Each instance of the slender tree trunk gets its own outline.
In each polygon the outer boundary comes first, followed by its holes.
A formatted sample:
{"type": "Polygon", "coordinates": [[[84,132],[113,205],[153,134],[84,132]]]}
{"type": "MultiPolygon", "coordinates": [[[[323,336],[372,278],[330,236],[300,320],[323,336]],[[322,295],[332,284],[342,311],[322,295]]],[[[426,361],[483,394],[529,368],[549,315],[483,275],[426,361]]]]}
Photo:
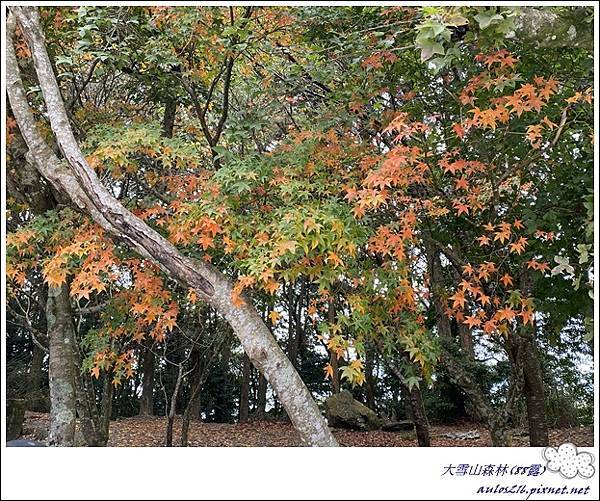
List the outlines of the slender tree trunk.
{"type": "Polygon", "coordinates": [[[144,416],[150,416],[154,414],[154,401],[153,397],[154,391],[155,367],[155,355],[152,349],[150,340],[148,340],[146,346],[142,349],[144,350],[142,368],[143,373],[142,380],[142,394],[140,400],[139,415],[144,416]]]}
{"type": "Polygon", "coordinates": [[[102,396],[100,414],[100,428],[101,438],[105,444],[108,442],[109,435],[110,421],[112,413],[112,406],[114,390],[114,386],[109,375],[105,374],[103,385],[103,389],[102,396]]]}
{"type": "Polygon", "coordinates": [[[473,360],[475,357],[473,339],[472,334],[470,330],[466,325],[462,324],[458,324],[458,333],[460,341],[461,349],[464,354],[467,358],[473,360]]]}
{"type": "Polygon", "coordinates": [[[27,406],[28,410],[42,412],[48,410],[43,408],[41,395],[42,391],[42,373],[43,361],[46,354],[35,342],[33,345],[32,358],[29,370],[28,379],[27,406]]]}
{"type": "Polygon", "coordinates": [[[163,117],[162,128],[162,135],[168,138],[173,138],[173,133],[176,115],[176,111],[177,105],[176,101],[172,97],[168,97],[165,102],[165,109],[163,117]]]}
{"type": "Polygon", "coordinates": [[[98,412],[95,393],[90,376],[81,372],[81,355],[78,349],[76,355],[76,385],[77,411],[79,418],[81,430],[87,445],[91,447],[101,446],[105,446],[108,440],[108,434],[103,432],[101,415],[98,412]]]}
{"type": "Polygon", "coordinates": [[[168,418],[166,436],[166,446],[171,448],[173,441],[173,434],[174,422],[176,411],[177,399],[181,383],[183,376],[183,363],[179,363],[176,383],[171,397],[168,418]]]}
{"type": "Polygon", "coordinates": [[[330,353],[330,364],[332,368],[332,374],[331,378],[332,388],[332,393],[335,394],[340,393],[340,380],[339,361],[335,353],[330,353]]]}
{"type": "MultiPolygon", "coordinates": [[[[420,447],[430,447],[429,425],[424,405],[420,388],[415,385],[410,389],[406,379],[397,365],[382,357],[387,367],[398,380],[400,384],[400,388],[403,398],[407,404],[407,410],[410,418],[414,424],[418,443],[420,447]]],[[[379,346],[377,350],[382,350],[379,346]]],[[[397,396],[394,400],[397,401],[397,396]]]]}
{"type": "MultiPolygon", "coordinates": [[[[340,379],[339,362],[338,358],[336,354],[330,351],[330,364],[332,368],[332,374],[331,378],[332,382],[332,393],[335,394],[340,393],[340,379]]],[[[328,303],[328,321],[331,326],[335,323],[335,307],[334,300],[330,299],[328,303]]]]}
{"type": "Polygon", "coordinates": [[[200,394],[203,381],[200,378],[192,388],[192,393],[183,415],[181,437],[181,447],[188,447],[189,428],[192,417],[199,418],[200,394]]]}
{"type": "Polygon", "coordinates": [[[295,327],[296,322],[295,313],[296,308],[295,293],[295,283],[290,282],[288,285],[288,332],[287,353],[288,357],[294,366],[297,367],[298,349],[298,331],[295,327]]]}
{"type": "Polygon", "coordinates": [[[429,425],[423,401],[421,389],[415,386],[410,391],[407,386],[406,388],[408,395],[410,415],[415,427],[418,443],[420,447],[428,447],[431,445],[430,440],[429,425]]]}
{"type": "Polygon", "coordinates": [[[250,360],[248,356],[244,355],[243,359],[242,376],[240,399],[239,416],[239,422],[244,422],[248,421],[249,413],[249,398],[250,384],[251,370],[252,368],[250,360]]]}
{"type": "MultiPolygon", "coordinates": [[[[523,389],[525,394],[529,429],[530,445],[536,447],[545,447],[549,445],[548,429],[546,417],[545,398],[544,386],[540,361],[534,334],[536,326],[535,322],[533,327],[527,326],[522,327],[518,333],[519,346],[523,371],[523,389]]],[[[524,269],[520,279],[520,287],[525,296],[531,295],[533,288],[533,281],[530,270],[524,269]]]]}
{"type": "Polygon", "coordinates": [[[548,446],[549,441],[545,405],[545,395],[543,382],[537,349],[533,335],[528,329],[523,329],[524,333],[521,336],[520,345],[523,368],[523,388],[525,395],[529,429],[530,445],[534,447],[543,447],[548,446]]]}
{"type": "Polygon", "coordinates": [[[190,356],[191,362],[194,368],[190,380],[190,397],[183,413],[181,439],[181,444],[184,448],[188,446],[188,440],[190,423],[192,419],[198,419],[200,414],[201,402],[201,390],[205,380],[205,375],[207,368],[203,366],[202,358],[198,349],[194,348],[190,356]]]}
{"type": "Polygon", "coordinates": [[[266,406],[267,386],[267,382],[265,378],[261,375],[259,375],[258,383],[257,402],[257,407],[255,413],[255,418],[259,420],[264,420],[266,417],[266,406]]]}
{"type": "Polygon", "coordinates": [[[375,356],[372,350],[366,348],[365,359],[365,372],[366,394],[366,404],[370,409],[375,410],[375,377],[373,373],[374,358],[375,356]]]}
{"type": "Polygon", "coordinates": [[[198,419],[200,412],[201,403],[200,396],[200,390],[196,391],[199,386],[201,386],[203,373],[202,357],[200,355],[200,351],[195,347],[192,351],[190,358],[190,362],[193,368],[190,378],[190,398],[186,407],[186,411],[189,406],[189,414],[191,419],[198,419]]]}
{"type": "Polygon", "coordinates": [[[231,326],[253,364],[263,373],[283,405],[305,444],[316,446],[337,446],[336,442],[308,389],[248,299],[243,297],[240,305],[232,301],[233,285],[226,276],[208,263],[185,256],[172,244],[161,235],[126,209],[102,184],[93,169],[89,166],[74,137],[47,51],[36,8],[12,6],[6,24],[6,70],[7,92],[16,121],[39,171],[59,192],[69,196],[73,203],[113,236],[126,242],[132,249],[161,266],[174,279],[197,291],[198,295],[219,312],[231,326]],[[39,132],[25,94],[13,43],[16,19],[32,53],[35,69],[52,129],[58,146],[62,152],[67,165],[61,163],[39,132]]]}
{"type": "Polygon", "coordinates": [[[76,398],[75,363],[73,349],[75,334],[72,318],[68,284],[66,283],[59,287],[49,287],[46,311],[50,355],[49,368],[50,402],[51,400],[50,417],[49,446],[70,446],[74,445],[76,410],[77,402],[76,398]]]}

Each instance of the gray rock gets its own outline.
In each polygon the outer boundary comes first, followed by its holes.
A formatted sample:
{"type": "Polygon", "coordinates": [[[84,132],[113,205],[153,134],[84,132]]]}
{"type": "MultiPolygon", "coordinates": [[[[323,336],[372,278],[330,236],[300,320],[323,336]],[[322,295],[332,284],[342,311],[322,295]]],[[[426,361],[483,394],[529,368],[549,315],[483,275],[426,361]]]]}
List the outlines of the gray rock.
{"type": "Polygon", "coordinates": [[[351,392],[344,390],[339,393],[331,396],[325,402],[325,411],[328,422],[331,427],[365,431],[381,429],[384,424],[383,419],[378,416],[375,412],[353,398],[351,392]]]}
{"type": "Polygon", "coordinates": [[[382,431],[397,432],[414,432],[414,425],[412,421],[405,420],[403,421],[394,421],[386,423],[382,426],[382,431]]]}

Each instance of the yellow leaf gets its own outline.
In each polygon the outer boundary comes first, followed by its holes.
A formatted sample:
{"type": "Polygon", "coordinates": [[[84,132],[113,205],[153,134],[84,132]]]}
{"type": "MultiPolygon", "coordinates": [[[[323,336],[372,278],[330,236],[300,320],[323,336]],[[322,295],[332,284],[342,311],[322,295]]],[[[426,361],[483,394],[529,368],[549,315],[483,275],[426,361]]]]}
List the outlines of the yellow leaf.
{"type": "Polygon", "coordinates": [[[280,313],[279,313],[275,311],[271,311],[268,316],[272,323],[272,324],[276,324],[278,321],[280,317],[280,313]]]}

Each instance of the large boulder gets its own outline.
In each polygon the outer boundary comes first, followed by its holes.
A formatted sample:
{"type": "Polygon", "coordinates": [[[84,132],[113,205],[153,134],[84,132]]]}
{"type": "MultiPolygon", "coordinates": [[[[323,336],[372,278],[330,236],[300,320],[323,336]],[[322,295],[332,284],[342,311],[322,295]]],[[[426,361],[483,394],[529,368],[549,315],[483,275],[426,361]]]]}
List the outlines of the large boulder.
{"type": "Polygon", "coordinates": [[[344,390],[339,393],[333,395],[325,401],[325,412],[329,425],[336,428],[341,428],[364,431],[381,429],[384,423],[383,419],[378,416],[375,412],[353,398],[351,392],[344,390]]]}

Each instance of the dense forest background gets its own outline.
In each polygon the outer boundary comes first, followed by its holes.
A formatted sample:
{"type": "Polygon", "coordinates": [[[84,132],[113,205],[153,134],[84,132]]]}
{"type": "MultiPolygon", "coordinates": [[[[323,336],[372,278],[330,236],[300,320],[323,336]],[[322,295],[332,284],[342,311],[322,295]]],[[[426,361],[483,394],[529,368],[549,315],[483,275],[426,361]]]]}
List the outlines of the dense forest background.
{"type": "Polygon", "coordinates": [[[291,421],[306,444],[335,445],[321,415],[336,413],[324,402],[345,389],[387,425],[412,420],[418,445],[430,445],[430,426],[469,422],[486,429],[493,445],[510,445],[514,429],[524,430],[530,445],[548,445],[550,429],[589,426],[593,418],[593,84],[592,9],[585,7],[517,8],[509,7],[84,7],[10,8],[7,24],[7,140],[6,385],[9,404],[49,416],[49,445],[106,445],[111,420],[136,416],[162,416],[159,443],[187,445],[190,423],[291,421]]]}

